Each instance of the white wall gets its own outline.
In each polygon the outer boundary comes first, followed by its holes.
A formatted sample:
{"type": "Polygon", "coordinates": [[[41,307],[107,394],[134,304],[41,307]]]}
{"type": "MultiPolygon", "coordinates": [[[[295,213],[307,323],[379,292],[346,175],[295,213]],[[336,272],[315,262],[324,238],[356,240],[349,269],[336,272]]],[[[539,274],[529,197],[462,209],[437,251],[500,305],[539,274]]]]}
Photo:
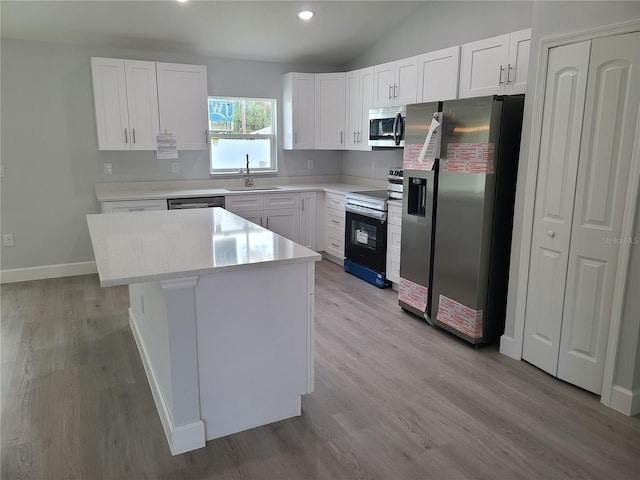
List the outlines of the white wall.
{"type": "MultiPolygon", "coordinates": [[[[3,40],[1,47],[2,144],[1,159],[6,175],[2,180],[1,203],[2,233],[14,233],[15,247],[2,247],[1,270],[91,261],[94,257],[84,215],[100,211],[93,190],[94,183],[113,181],[209,179],[207,151],[179,151],[180,174],[171,174],[170,161],[158,161],[153,152],[98,152],[89,57],[97,56],[207,65],[208,71],[208,90],[210,95],[231,95],[276,98],[281,107],[281,75],[289,71],[335,71],[336,67],[325,67],[231,60],[145,51],[79,47],[33,42],[3,40]],[[103,171],[103,162],[112,162],[114,174],[106,177],[103,171]]],[[[340,175],[342,166],[341,152],[284,152],[279,149],[279,176],[340,175]],[[314,159],[314,170],[307,170],[308,159],[314,159]]]]}

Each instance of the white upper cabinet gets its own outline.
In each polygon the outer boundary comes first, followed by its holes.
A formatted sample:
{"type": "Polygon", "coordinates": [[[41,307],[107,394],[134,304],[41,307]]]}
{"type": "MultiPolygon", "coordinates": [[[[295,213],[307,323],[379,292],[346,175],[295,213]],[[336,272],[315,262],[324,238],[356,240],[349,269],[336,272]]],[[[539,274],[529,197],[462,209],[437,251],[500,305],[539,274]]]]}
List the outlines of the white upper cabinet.
{"type": "Polygon", "coordinates": [[[160,131],[175,132],[178,149],[183,150],[204,150],[208,148],[207,76],[206,66],[165,63],[156,63],[160,126],[160,131]]]}
{"type": "Polygon", "coordinates": [[[514,94],[525,93],[527,80],[530,47],[531,41],[531,29],[521,30],[510,35],[509,54],[507,78],[507,94],[514,94]]]}
{"type": "Polygon", "coordinates": [[[418,103],[449,100],[457,98],[460,58],[460,47],[457,46],[423,54],[418,57],[418,103]]]}
{"type": "Polygon", "coordinates": [[[98,141],[98,149],[103,150],[154,150],[156,146],[156,136],[159,131],[159,121],[155,63],[151,62],[92,57],[91,62],[98,141]]]}
{"type": "Polygon", "coordinates": [[[373,108],[381,107],[403,105],[416,103],[417,99],[418,57],[414,56],[400,60],[379,65],[374,67],[374,93],[373,108]]]}
{"type": "Polygon", "coordinates": [[[345,73],[324,73],[315,75],[315,149],[337,150],[344,149],[345,125],[345,73]]]}
{"type": "Polygon", "coordinates": [[[306,73],[288,73],[283,76],[283,149],[288,150],[294,150],[315,149],[315,75],[306,73]]]}
{"type": "Polygon", "coordinates": [[[346,73],[346,122],[345,149],[354,150],[372,150],[368,145],[368,134],[369,128],[368,113],[373,104],[373,67],[369,67],[346,73]]]}
{"type": "Polygon", "coordinates": [[[462,45],[461,52],[459,97],[463,98],[497,94],[511,94],[524,93],[526,86],[526,79],[529,55],[531,28],[520,31],[506,34],[462,45]]]}

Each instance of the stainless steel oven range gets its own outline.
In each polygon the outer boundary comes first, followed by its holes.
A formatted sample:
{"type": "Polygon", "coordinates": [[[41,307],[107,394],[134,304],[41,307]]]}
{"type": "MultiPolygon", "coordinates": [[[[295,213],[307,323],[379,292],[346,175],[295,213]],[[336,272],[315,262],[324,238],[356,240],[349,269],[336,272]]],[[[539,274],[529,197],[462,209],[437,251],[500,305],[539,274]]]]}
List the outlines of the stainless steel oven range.
{"type": "Polygon", "coordinates": [[[388,287],[390,283],[386,278],[387,222],[387,206],[388,192],[384,189],[374,191],[350,192],[345,195],[346,224],[345,229],[345,254],[344,267],[346,271],[380,288],[388,287]]]}

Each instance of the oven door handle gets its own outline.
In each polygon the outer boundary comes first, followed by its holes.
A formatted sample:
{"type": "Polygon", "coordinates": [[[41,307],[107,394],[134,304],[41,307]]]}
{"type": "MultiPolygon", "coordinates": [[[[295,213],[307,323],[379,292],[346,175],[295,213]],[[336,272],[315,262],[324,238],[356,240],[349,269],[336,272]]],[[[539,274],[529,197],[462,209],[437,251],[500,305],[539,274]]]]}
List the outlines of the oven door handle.
{"type": "Polygon", "coordinates": [[[387,217],[387,213],[383,211],[372,210],[352,205],[348,205],[344,207],[346,212],[352,213],[379,220],[384,223],[387,217]]]}

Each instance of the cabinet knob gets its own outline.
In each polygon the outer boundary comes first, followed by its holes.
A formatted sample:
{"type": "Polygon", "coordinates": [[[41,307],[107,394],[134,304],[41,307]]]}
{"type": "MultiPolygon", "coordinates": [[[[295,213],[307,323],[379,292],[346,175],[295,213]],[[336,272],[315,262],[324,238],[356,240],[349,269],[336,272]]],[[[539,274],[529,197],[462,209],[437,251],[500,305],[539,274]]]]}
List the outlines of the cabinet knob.
{"type": "Polygon", "coordinates": [[[547,233],[549,237],[554,238],[556,234],[555,233],[553,230],[548,230],[547,233]]]}

